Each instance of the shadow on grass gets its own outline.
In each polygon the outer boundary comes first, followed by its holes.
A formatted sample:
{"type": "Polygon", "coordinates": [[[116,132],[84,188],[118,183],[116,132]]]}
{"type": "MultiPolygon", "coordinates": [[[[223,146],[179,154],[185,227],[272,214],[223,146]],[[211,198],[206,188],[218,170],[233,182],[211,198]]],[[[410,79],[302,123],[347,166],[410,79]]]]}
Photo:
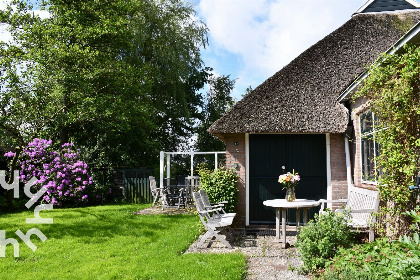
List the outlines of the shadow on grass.
{"type": "Polygon", "coordinates": [[[178,227],[185,221],[191,218],[184,215],[139,215],[129,214],[128,212],[102,209],[99,213],[85,209],[80,208],[78,209],[73,209],[67,213],[65,212],[53,215],[54,223],[50,225],[43,225],[39,229],[49,238],[61,239],[70,236],[81,239],[80,241],[88,243],[100,243],[105,240],[119,236],[142,236],[147,238],[154,242],[163,237],[164,237],[164,232],[174,227],[178,227]]]}

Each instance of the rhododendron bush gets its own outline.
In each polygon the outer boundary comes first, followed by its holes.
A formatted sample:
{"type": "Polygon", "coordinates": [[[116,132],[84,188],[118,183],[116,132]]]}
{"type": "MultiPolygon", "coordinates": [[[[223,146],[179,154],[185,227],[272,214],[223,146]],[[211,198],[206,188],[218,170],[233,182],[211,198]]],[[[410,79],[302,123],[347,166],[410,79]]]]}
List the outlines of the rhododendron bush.
{"type": "MultiPolygon", "coordinates": [[[[64,143],[59,151],[54,150],[51,140],[35,139],[23,149],[19,158],[20,172],[20,182],[26,183],[33,177],[37,178],[33,186],[33,194],[44,186],[48,189],[40,201],[42,203],[50,203],[55,205],[70,206],[87,203],[89,199],[89,188],[92,188],[92,178],[87,171],[87,164],[80,160],[77,151],[72,143],[64,143]]],[[[4,155],[9,158],[14,156],[14,152],[9,152],[4,155]]]]}

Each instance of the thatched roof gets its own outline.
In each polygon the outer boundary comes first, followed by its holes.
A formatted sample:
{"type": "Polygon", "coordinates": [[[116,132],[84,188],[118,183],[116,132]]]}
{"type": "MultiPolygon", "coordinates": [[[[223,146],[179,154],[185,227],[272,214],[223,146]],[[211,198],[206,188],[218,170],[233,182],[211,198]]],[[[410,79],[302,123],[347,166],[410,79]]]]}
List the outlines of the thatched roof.
{"type": "Polygon", "coordinates": [[[416,11],[387,13],[359,14],[354,16],[342,26],[308,49],[282,69],[264,82],[240,101],[221,118],[211,125],[208,131],[214,134],[235,133],[341,133],[346,130],[348,122],[348,110],[341,104],[337,102],[337,96],[360,74],[364,71],[365,66],[373,62],[378,56],[389,48],[420,20],[420,12],[416,11]]]}

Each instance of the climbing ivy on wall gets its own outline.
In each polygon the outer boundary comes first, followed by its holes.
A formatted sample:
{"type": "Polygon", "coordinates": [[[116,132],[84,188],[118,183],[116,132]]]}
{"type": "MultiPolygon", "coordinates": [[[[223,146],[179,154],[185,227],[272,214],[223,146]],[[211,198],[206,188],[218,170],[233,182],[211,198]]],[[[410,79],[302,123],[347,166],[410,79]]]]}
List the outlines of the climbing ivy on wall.
{"type": "Polygon", "coordinates": [[[362,97],[368,98],[370,104],[370,108],[378,119],[378,131],[375,137],[380,146],[380,154],[377,159],[378,166],[382,169],[379,179],[378,186],[384,205],[381,209],[382,216],[386,218],[387,231],[388,235],[395,236],[405,233],[408,228],[408,222],[402,213],[415,205],[408,187],[415,183],[420,167],[420,48],[405,46],[403,54],[386,54],[380,57],[378,61],[369,68],[369,75],[359,90],[352,96],[353,100],[362,97]]]}

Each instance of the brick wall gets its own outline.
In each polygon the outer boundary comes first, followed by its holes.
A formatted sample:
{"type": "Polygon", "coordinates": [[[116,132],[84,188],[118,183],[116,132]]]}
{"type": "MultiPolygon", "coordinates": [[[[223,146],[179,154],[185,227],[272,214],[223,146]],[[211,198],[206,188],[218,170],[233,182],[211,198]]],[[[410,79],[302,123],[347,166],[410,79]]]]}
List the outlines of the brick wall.
{"type": "Polygon", "coordinates": [[[348,192],[347,174],[346,163],[345,145],[344,138],[342,134],[330,134],[330,154],[331,172],[332,200],[347,198],[348,192]]]}
{"type": "Polygon", "coordinates": [[[226,145],[226,167],[229,169],[235,169],[239,176],[239,181],[237,184],[239,191],[239,202],[237,206],[235,211],[237,214],[234,221],[235,222],[234,226],[239,227],[245,227],[246,207],[246,188],[245,184],[246,178],[245,179],[246,165],[245,140],[245,134],[225,134],[221,137],[226,145]],[[235,162],[238,166],[235,168],[235,162]],[[236,141],[238,145],[234,145],[236,141]]]}

